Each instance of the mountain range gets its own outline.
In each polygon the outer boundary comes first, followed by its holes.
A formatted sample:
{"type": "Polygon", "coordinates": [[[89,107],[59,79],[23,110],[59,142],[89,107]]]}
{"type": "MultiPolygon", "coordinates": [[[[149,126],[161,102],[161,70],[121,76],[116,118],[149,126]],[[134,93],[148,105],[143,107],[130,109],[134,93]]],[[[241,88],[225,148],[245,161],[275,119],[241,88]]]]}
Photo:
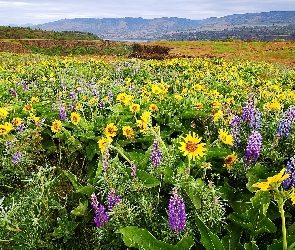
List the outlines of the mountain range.
{"type": "Polygon", "coordinates": [[[295,35],[293,31],[295,23],[295,11],[273,11],[269,12],[252,13],[240,14],[234,14],[218,18],[212,17],[201,20],[193,20],[184,18],[172,17],[165,17],[149,19],[129,17],[121,18],[84,18],[64,19],[52,22],[30,26],[31,28],[44,30],[57,31],[77,31],[95,34],[101,38],[107,40],[147,40],[170,39],[174,39],[173,36],[180,37],[176,34],[188,34],[187,37],[193,35],[194,39],[198,40],[198,33],[202,34],[210,32],[220,32],[225,30],[236,31],[242,29],[254,29],[276,30],[277,35],[295,35]]]}

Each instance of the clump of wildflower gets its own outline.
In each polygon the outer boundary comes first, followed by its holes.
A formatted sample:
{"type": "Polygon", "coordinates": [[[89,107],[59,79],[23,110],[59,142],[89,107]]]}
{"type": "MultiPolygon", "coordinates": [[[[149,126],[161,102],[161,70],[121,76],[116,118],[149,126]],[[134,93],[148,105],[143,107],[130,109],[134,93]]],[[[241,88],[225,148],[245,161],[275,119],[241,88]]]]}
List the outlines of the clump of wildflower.
{"type": "Polygon", "coordinates": [[[246,149],[246,150],[244,157],[244,161],[247,169],[251,164],[257,163],[256,162],[257,160],[260,154],[260,153],[262,146],[262,138],[261,134],[257,131],[253,130],[251,134],[248,139],[248,143],[246,149]]]}
{"type": "Polygon", "coordinates": [[[108,197],[108,209],[111,210],[113,209],[113,207],[121,203],[121,199],[119,195],[116,195],[116,191],[112,188],[109,190],[108,197]]]}
{"type": "Polygon", "coordinates": [[[186,230],[185,224],[186,220],[185,204],[183,199],[182,196],[178,195],[176,188],[174,188],[171,195],[168,208],[168,214],[169,226],[171,226],[172,230],[176,232],[177,233],[181,230],[186,230]]]}
{"type": "Polygon", "coordinates": [[[12,158],[12,162],[13,164],[17,164],[21,161],[22,155],[20,151],[16,151],[13,155],[12,158]]]}
{"type": "Polygon", "coordinates": [[[185,142],[180,142],[181,146],[181,147],[178,148],[182,151],[183,151],[184,156],[187,156],[187,154],[189,158],[195,160],[195,158],[199,159],[200,157],[204,156],[204,151],[206,151],[206,148],[204,148],[205,144],[206,143],[200,143],[202,138],[195,134],[195,131],[191,136],[191,132],[189,132],[185,138],[184,137],[185,142]]]}
{"type": "Polygon", "coordinates": [[[157,139],[155,139],[153,143],[151,152],[150,156],[151,162],[152,160],[152,165],[156,167],[157,166],[159,166],[162,160],[162,153],[159,148],[159,143],[157,139]]]}
{"type": "Polygon", "coordinates": [[[97,201],[97,198],[95,194],[93,193],[91,196],[91,200],[92,200],[91,204],[93,209],[94,209],[95,216],[94,218],[94,222],[96,225],[96,226],[100,228],[107,224],[109,217],[105,207],[97,201]]]}
{"type": "Polygon", "coordinates": [[[288,162],[287,160],[287,167],[285,173],[285,174],[289,174],[289,177],[283,181],[282,186],[283,188],[287,190],[288,189],[292,186],[295,187],[295,156],[294,156],[290,158],[288,162]]]}

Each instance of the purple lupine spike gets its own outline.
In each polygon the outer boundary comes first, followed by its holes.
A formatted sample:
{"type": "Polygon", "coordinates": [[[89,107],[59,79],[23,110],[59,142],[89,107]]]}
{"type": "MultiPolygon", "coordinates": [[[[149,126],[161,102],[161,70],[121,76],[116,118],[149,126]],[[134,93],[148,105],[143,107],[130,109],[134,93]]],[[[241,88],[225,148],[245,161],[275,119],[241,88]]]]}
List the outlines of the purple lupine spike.
{"type": "Polygon", "coordinates": [[[111,102],[113,101],[113,95],[111,91],[109,91],[108,94],[108,101],[111,102]]]}
{"type": "Polygon", "coordinates": [[[22,81],[22,85],[24,90],[28,90],[29,88],[28,84],[24,81],[22,81]]]}
{"type": "Polygon", "coordinates": [[[25,129],[25,127],[24,123],[21,123],[17,128],[16,126],[16,130],[18,133],[22,133],[25,129]]]}
{"type": "Polygon", "coordinates": [[[133,163],[135,162],[131,162],[131,167],[130,165],[131,169],[131,176],[135,179],[137,177],[136,172],[137,169],[135,164],[133,163]]]}
{"type": "Polygon", "coordinates": [[[152,149],[150,157],[153,166],[157,166],[160,165],[160,164],[162,160],[162,153],[159,149],[159,144],[157,139],[155,138],[154,142],[152,146],[152,149]]]}
{"type": "Polygon", "coordinates": [[[181,230],[186,230],[185,224],[186,220],[185,204],[183,199],[182,196],[178,195],[177,190],[178,189],[174,188],[171,195],[168,208],[168,214],[169,212],[168,218],[169,222],[169,226],[171,226],[172,230],[176,232],[177,233],[181,230]]]}
{"type": "Polygon", "coordinates": [[[94,209],[95,216],[94,219],[94,223],[97,225],[95,226],[100,228],[107,224],[109,217],[105,207],[97,201],[97,198],[95,194],[93,193],[91,196],[91,200],[92,200],[91,204],[93,209],[94,209]]]}
{"type": "Polygon", "coordinates": [[[12,163],[15,164],[17,164],[21,161],[22,155],[20,151],[16,151],[13,155],[12,159],[12,163]]]}
{"type": "Polygon", "coordinates": [[[64,105],[60,105],[59,108],[59,112],[60,120],[63,121],[67,119],[66,110],[65,106],[64,105]]]}
{"type": "Polygon", "coordinates": [[[262,138],[261,134],[257,131],[253,130],[251,134],[248,139],[248,143],[246,149],[246,151],[244,157],[245,167],[246,169],[250,167],[250,165],[256,163],[257,160],[260,154],[260,153],[262,146],[262,138]]]}
{"type": "Polygon", "coordinates": [[[17,95],[16,91],[12,88],[10,90],[10,94],[14,97],[18,96],[17,95]]]}
{"type": "Polygon", "coordinates": [[[278,127],[278,133],[277,133],[279,137],[287,137],[291,134],[290,133],[292,126],[291,126],[292,124],[295,120],[295,106],[293,105],[291,105],[283,114],[278,127]]]}
{"type": "Polygon", "coordinates": [[[252,130],[256,130],[260,128],[261,124],[260,120],[261,116],[260,112],[259,112],[258,108],[255,107],[255,103],[249,99],[245,102],[245,107],[243,108],[242,119],[247,122],[249,123],[249,125],[252,130]]]}
{"type": "Polygon", "coordinates": [[[101,100],[99,106],[102,110],[103,109],[105,108],[105,104],[104,100],[101,100]]]}
{"type": "Polygon", "coordinates": [[[119,195],[116,195],[116,191],[112,188],[109,190],[108,197],[108,209],[111,210],[113,209],[113,207],[121,203],[121,199],[119,195]]]}
{"type": "Polygon", "coordinates": [[[70,99],[72,100],[76,100],[77,98],[77,96],[76,96],[74,91],[70,91],[70,99]]]}
{"type": "Polygon", "coordinates": [[[282,182],[282,187],[286,190],[290,188],[291,186],[295,187],[295,156],[292,156],[287,163],[287,165],[286,169],[285,174],[290,174],[290,176],[282,182]]]}
{"type": "Polygon", "coordinates": [[[237,147],[240,142],[239,136],[240,138],[240,133],[239,129],[241,122],[241,120],[239,116],[236,116],[234,115],[231,120],[230,123],[230,133],[233,137],[234,143],[233,147],[237,147]]]}

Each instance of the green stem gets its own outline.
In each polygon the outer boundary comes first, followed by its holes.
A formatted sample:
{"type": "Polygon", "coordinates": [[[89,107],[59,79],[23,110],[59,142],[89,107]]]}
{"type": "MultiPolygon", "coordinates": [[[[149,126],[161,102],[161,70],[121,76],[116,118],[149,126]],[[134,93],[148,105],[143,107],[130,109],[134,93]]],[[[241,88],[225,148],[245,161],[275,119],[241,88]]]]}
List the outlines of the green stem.
{"type": "Polygon", "coordinates": [[[110,145],[109,144],[109,148],[116,150],[130,165],[132,163],[130,159],[126,156],[122,150],[114,146],[110,145]]]}
{"type": "Polygon", "coordinates": [[[287,237],[286,237],[287,235],[285,221],[284,209],[283,206],[284,208],[284,203],[283,198],[280,198],[278,202],[278,205],[281,216],[282,224],[282,230],[283,246],[283,250],[287,250],[287,237]]]}
{"type": "Polygon", "coordinates": [[[161,146],[164,150],[168,157],[170,157],[169,151],[168,150],[164,142],[159,134],[151,127],[150,129],[155,136],[158,140],[161,145],[161,146]]]}

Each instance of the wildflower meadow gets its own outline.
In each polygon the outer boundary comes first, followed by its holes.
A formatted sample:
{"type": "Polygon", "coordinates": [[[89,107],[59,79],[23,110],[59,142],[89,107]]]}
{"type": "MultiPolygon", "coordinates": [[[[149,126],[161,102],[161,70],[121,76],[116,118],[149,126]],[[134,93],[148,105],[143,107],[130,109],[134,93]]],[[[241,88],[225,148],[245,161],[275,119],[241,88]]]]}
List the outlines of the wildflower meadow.
{"type": "Polygon", "coordinates": [[[107,61],[88,57],[62,57],[0,53],[0,150],[1,163],[0,180],[0,249],[219,249],[286,249],[293,249],[295,245],[295,224],[293,218],[295,211],[295,70],[290,67],[267,63],[215,58],[190,58],[158,60],[123,59],[107,61]]]}

